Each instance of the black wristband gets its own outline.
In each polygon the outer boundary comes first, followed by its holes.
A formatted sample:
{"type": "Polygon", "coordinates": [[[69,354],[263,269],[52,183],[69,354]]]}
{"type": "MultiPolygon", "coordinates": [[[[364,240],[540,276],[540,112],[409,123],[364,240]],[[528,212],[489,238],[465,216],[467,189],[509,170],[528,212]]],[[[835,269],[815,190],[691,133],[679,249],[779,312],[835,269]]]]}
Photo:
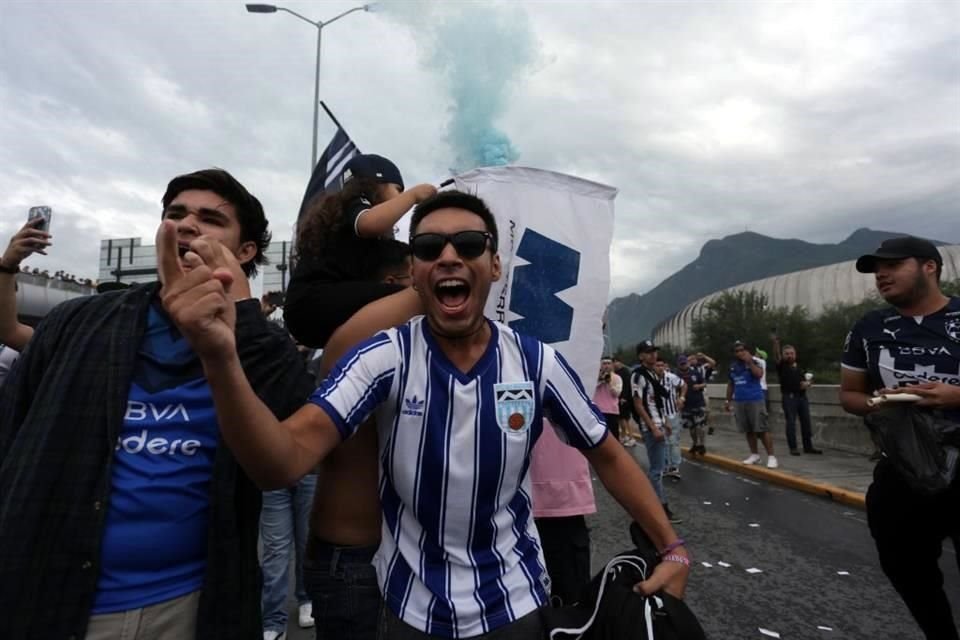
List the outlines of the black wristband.
{"type": "Polygon", "coordinates": [[[12,274],[17,274],[21,272],[19,266],[8,267],[0,261],[0,272],[12,274]]]}

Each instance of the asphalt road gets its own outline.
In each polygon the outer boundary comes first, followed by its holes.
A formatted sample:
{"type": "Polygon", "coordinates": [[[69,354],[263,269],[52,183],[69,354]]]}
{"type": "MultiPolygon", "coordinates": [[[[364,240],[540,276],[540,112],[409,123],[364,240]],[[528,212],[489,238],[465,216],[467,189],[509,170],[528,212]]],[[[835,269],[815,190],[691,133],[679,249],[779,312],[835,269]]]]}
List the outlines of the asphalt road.
{"type": "MultiPolygon", "coordinates": [[[[865,513],[812,496],[766,484],[709,466],[684,461],[681,481],[667,480],[667,493],[672,509],[685,520],[676,527],[692,548],[695,566],[686,599],[712,640],[768,639],[759,629],[777,632],[783,639],[882,640],[923,640],[906,607],[882,574],[866,523],[865,513]],[[747,569],[758,569],[763,573],[748,573],[747,569]]],[[[599,513],[592,518],[595,568],[623,546],[628,520],[601,487],[597,492],[599,513]]],[[[940,563],[956,619],[960,619],[960,581],[954,549],[947,545],[940,563]]]]}
{"type": "MultiPolygon", "coordinates": [[[[823,499],[763,483],[716,468],[684,460],[682,481],[667,480],[668,499],[674,511],[685,519],[676,528],[688,542],[694,556],[694,568],[686,599],[712,640],[762,640],[776,636],[765,635],[760,628],[776,633],[785,640],[924,640],[907,610],[880,570],[864,513],[823,499]]],[[[590,518],[594,570],[599,570],[612,554],[631,548],[626,530],[630,520],[597,482],[598,513],[590,518]]],[[[960,625],[960,581],[955,550],[947,543],[941,562],[947,592],[960,625]]],[[[296,629],[295,606],[292,602],[288,638],[295,640],[313,639],[313,630],[296,629]]],[[[643,465],[646,459],[641,447],[632,450],[643,465]]]]}

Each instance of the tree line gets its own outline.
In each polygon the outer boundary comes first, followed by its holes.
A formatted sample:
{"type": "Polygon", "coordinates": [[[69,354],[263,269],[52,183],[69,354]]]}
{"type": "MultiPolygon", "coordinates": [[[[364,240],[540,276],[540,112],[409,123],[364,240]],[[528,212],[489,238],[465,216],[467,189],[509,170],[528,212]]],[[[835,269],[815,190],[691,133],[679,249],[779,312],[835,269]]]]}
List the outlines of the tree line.
{"type": "MultiPolygon", "coordinates": [[[[860,302],[830,304],[816,317],[803,307],[770,307],[767,295],[751,291],[725,292],[705,305],[704,312],[692,322],[692,348],[683,351],[672,345],[661,345],[661,355],[671,364],[675,363],[677,354],[702,351],[717,360],[720,375],[713,381],[725,381],[727,370],[732,359],[732,345],[739,340],[768,353],[768,381],[776,381],[772,337],[776,333],[783,345],[794,345],[798,351],[798,360],[804,370],[814,373],[816,382],[822,384],[838,384],[840,377],[840,362],[844,340],[851,327],[867,312],[888,306],[875,292],[860,302]]],[[[615,355],[627,364],[635,362],[634,344],[619,348],[615,355]]],[[[941,288],[947,296],[960,296],[960,279],[941,283],[941,288]]]]}

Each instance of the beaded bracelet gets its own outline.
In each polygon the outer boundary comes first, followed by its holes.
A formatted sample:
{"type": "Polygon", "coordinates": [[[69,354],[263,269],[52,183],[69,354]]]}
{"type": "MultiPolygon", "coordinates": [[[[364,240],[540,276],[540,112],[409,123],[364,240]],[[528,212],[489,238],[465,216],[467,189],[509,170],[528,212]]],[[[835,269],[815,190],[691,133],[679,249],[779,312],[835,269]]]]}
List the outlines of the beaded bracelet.
{"type": "Polygon", "coordinates": [[[658,552],[658,555],[662,558],[674,550],[686,544],[684,539],[679,538],[672,543],[668,544],[665,548],[658,552]]]}
{"type": "Polygon", "coordinates": [[[688,558],[684,556],[677,554],[670,554],[662,557],[662,561],[667,562],[672,562],[681,564],[689,568],[690,566],[690,562],[688,558]]]}

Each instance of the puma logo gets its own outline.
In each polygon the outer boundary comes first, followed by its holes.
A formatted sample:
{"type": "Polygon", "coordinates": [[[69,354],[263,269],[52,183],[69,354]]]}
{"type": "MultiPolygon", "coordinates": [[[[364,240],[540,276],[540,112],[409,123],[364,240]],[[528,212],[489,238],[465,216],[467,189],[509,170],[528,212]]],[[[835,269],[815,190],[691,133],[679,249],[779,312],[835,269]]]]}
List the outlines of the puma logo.
{"type": "Polygon", "coordinates": [[[894,340],[898,339],[897,338],[896,334],[902,329],[897,329],[893,330],[885,328],[884,327],[883,332],[884,333],[889,334],[893,340],[894,340]]]}

